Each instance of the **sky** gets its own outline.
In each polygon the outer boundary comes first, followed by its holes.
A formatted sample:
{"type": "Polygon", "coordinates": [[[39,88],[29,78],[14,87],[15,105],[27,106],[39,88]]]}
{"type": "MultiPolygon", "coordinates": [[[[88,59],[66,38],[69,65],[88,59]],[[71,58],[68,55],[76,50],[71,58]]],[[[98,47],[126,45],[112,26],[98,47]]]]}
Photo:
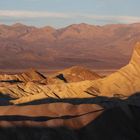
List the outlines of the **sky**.
{"type": "Polygon", "coordinates": [[[98,25],[112,24],[116,24],[120,23],[127,24],[140,22],[140,0],[0,0],[0,24],[6,24],[10,25],[16,23],[21,23],[29,25],[38,26],[40,27],[45,26],[52,26],[56,28],[58,28],[74,24],[84,23],[98,25]]]}

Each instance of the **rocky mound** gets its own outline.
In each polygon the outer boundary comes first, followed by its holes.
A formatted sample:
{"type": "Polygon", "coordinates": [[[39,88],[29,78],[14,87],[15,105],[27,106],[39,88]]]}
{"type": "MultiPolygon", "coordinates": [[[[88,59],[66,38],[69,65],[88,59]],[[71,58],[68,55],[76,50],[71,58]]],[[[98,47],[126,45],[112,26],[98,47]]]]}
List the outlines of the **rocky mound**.
{"type": "Polygon", "coordinates": [[[96,73],[84,67],[78,66],[74,66],[72,67],[59,72],[58,73],[56,76],[58,78],[62,80],[67,83],[72,82],[78,82],[88,80],[95,80],[101,78],[101,76],[100,76],[96,73]]]}

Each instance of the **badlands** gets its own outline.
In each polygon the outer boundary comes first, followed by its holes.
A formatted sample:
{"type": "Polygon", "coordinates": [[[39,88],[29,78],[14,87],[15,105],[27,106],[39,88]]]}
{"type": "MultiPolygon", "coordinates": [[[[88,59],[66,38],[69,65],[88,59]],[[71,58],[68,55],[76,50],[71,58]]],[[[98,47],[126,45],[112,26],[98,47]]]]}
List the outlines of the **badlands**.
{"type": "Polygon", "coordinates": [[[0,104],[0,137],[7,140],[23,139],[46,140],[53,140],[58,139],[62,140],[66,139],[75,140],[101,140],[105,139],[112,140],[140,140],[140,75],[140,43],[138,42],[135,47],[130,61],[128,64],[117,71],[107,76],[102,76],[86,68],[78,66],[74,66],[51,75],[45,76],[36,70],[32,69],[22,73],[12,74],[0,74],[0,93],[1,97],[0,104]]]}

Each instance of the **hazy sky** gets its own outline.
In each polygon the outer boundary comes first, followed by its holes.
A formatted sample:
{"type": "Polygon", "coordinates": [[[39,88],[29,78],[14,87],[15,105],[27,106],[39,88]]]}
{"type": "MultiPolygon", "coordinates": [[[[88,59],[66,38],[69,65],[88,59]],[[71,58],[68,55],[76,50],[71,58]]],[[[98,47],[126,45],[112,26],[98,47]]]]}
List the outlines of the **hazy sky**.
{"type": "Polygon", "coordinates": [[[131,23],[140,22],[140,0],[0,0],[0,24],[11,24],[19,22],[26,24],[38,26],[42,26],[49,25],[56,27],[61,27],[69,25],[70,24],[79,23],[100,24],[98,25],[117,23],[131,23]]]}

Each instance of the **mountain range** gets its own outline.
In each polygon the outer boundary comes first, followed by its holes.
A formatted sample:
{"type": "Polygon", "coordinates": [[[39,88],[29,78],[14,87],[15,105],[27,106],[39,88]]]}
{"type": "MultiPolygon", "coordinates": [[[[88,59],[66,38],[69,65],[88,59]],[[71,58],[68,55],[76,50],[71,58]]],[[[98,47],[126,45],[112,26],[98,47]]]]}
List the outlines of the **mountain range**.
{"type": "Polygon", "coordinates": [[[35,67],[33,68],[42,69],[46,68],[53,69],[57,69],[69,67],[75,65],[79,65],[97,69],[117,69],[127,64],[133,49],[135,43],[140,40],[140,23],[130,24],[114,24],[101,26],[93,25],[89,25],[84,23],[78,24],[74,24],[63,28],[57,29],[48,26],[44,27],[37,27],[29,26],[18,23],[10,26],[6,25],[0,25],[0,69],[21,69],[35,67]]]}

